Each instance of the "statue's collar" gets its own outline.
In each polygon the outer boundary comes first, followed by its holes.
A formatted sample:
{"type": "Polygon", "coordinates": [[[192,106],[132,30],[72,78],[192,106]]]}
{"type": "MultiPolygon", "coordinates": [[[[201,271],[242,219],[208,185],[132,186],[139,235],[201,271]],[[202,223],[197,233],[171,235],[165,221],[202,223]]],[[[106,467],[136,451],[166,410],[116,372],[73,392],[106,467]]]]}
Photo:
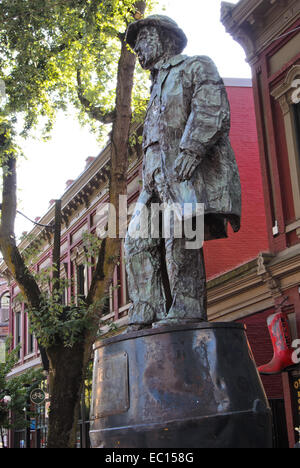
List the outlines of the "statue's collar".
{"type": "Polygon", "coordinates": [[[162,69],[168,69],[168,68],[176,66],[181,63],[186,59],[186,56],[181,54],[177,55],[176,55],[166,60],[165,59],[161,60],[154,66],[154,70],[157,71],[161,70],[162,69]]]}

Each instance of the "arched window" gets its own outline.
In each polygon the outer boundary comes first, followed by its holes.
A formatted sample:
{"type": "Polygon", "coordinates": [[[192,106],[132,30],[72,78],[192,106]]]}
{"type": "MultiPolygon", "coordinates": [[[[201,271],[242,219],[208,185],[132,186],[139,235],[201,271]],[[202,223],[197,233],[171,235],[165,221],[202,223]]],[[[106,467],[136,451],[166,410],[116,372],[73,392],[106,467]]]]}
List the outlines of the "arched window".
{"type": "MultiPolygon", "coordinates": [[[[293,107],[295,122],[295,128],[296,136],[298,147],[298,156],[300,161],[300,100],[299,102],[294,104],[293,107]]],[[[300,79],[299,82],[300,84],[300,79]]]]}
{"type": "Polygon", "coordinates": [[[9,319],[9,313],[10,299],[10,295],[8,291],[1,296],[0,301],[0,322],[3,323],[7,322],[9,319]]]}
{"type": "Polygon", "coordinates": [[[9,308],[10,302],[10,295],[8,291],[6,292],[1,296],[0,301],[0,307],[3,308],[7,308],[5,309],[9,308]]]}

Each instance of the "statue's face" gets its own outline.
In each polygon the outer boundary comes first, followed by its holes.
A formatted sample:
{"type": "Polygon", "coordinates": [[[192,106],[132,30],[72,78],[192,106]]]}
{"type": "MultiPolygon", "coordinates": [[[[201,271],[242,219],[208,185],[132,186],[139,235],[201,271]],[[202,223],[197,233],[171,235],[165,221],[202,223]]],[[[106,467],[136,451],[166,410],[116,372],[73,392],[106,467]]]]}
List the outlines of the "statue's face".
{"type": "Polygon", "coordinates": [[[137,38],[135,47],[134,49],[137,55],[142,68],[148,70],[152,68],[159,60],[163,56],[164,50],[158,32],[156,28],[152,26],[144,26],[140,31],[137,38]]]}

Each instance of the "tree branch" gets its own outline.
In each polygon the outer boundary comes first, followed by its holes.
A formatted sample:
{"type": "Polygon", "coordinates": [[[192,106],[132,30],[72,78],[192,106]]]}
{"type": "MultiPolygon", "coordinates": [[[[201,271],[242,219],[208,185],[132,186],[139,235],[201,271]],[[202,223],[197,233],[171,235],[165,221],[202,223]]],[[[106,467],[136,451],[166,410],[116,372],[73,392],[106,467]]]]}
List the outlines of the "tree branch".
{"type": "Polygon", "coordinates": [[[104,124],[109,124],[113,122],[115,118],[115,110],[111,112],[105,112],[99,107],[93,106],[89,100],[84,96],[84,92],[82,84],[81,75],[81,70],[77,68],[77,92],[79,100],[82,105],[90,117],[104,124]]]}

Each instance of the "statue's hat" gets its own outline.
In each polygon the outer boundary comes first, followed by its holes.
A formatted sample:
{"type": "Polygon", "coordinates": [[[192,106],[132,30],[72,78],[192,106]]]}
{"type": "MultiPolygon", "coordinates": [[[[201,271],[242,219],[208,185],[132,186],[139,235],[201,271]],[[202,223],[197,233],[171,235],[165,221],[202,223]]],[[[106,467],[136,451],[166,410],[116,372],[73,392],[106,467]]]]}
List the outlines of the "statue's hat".
{"type": "Polygon", "coordinates": [[[180,29],[175,21],[168,17],[163,15],[152,15],[142,19],[141,19],[130,24],[127,30],[126,37],[126,42],[134,49],[137,38],[139,32],[142,27],[149,26],[155,26],[164,29],[168,31],[172,31],[178,38],[181,49],[179,53],[186,47],[187,43],[187,39],[185,33],[180,29]]]}

